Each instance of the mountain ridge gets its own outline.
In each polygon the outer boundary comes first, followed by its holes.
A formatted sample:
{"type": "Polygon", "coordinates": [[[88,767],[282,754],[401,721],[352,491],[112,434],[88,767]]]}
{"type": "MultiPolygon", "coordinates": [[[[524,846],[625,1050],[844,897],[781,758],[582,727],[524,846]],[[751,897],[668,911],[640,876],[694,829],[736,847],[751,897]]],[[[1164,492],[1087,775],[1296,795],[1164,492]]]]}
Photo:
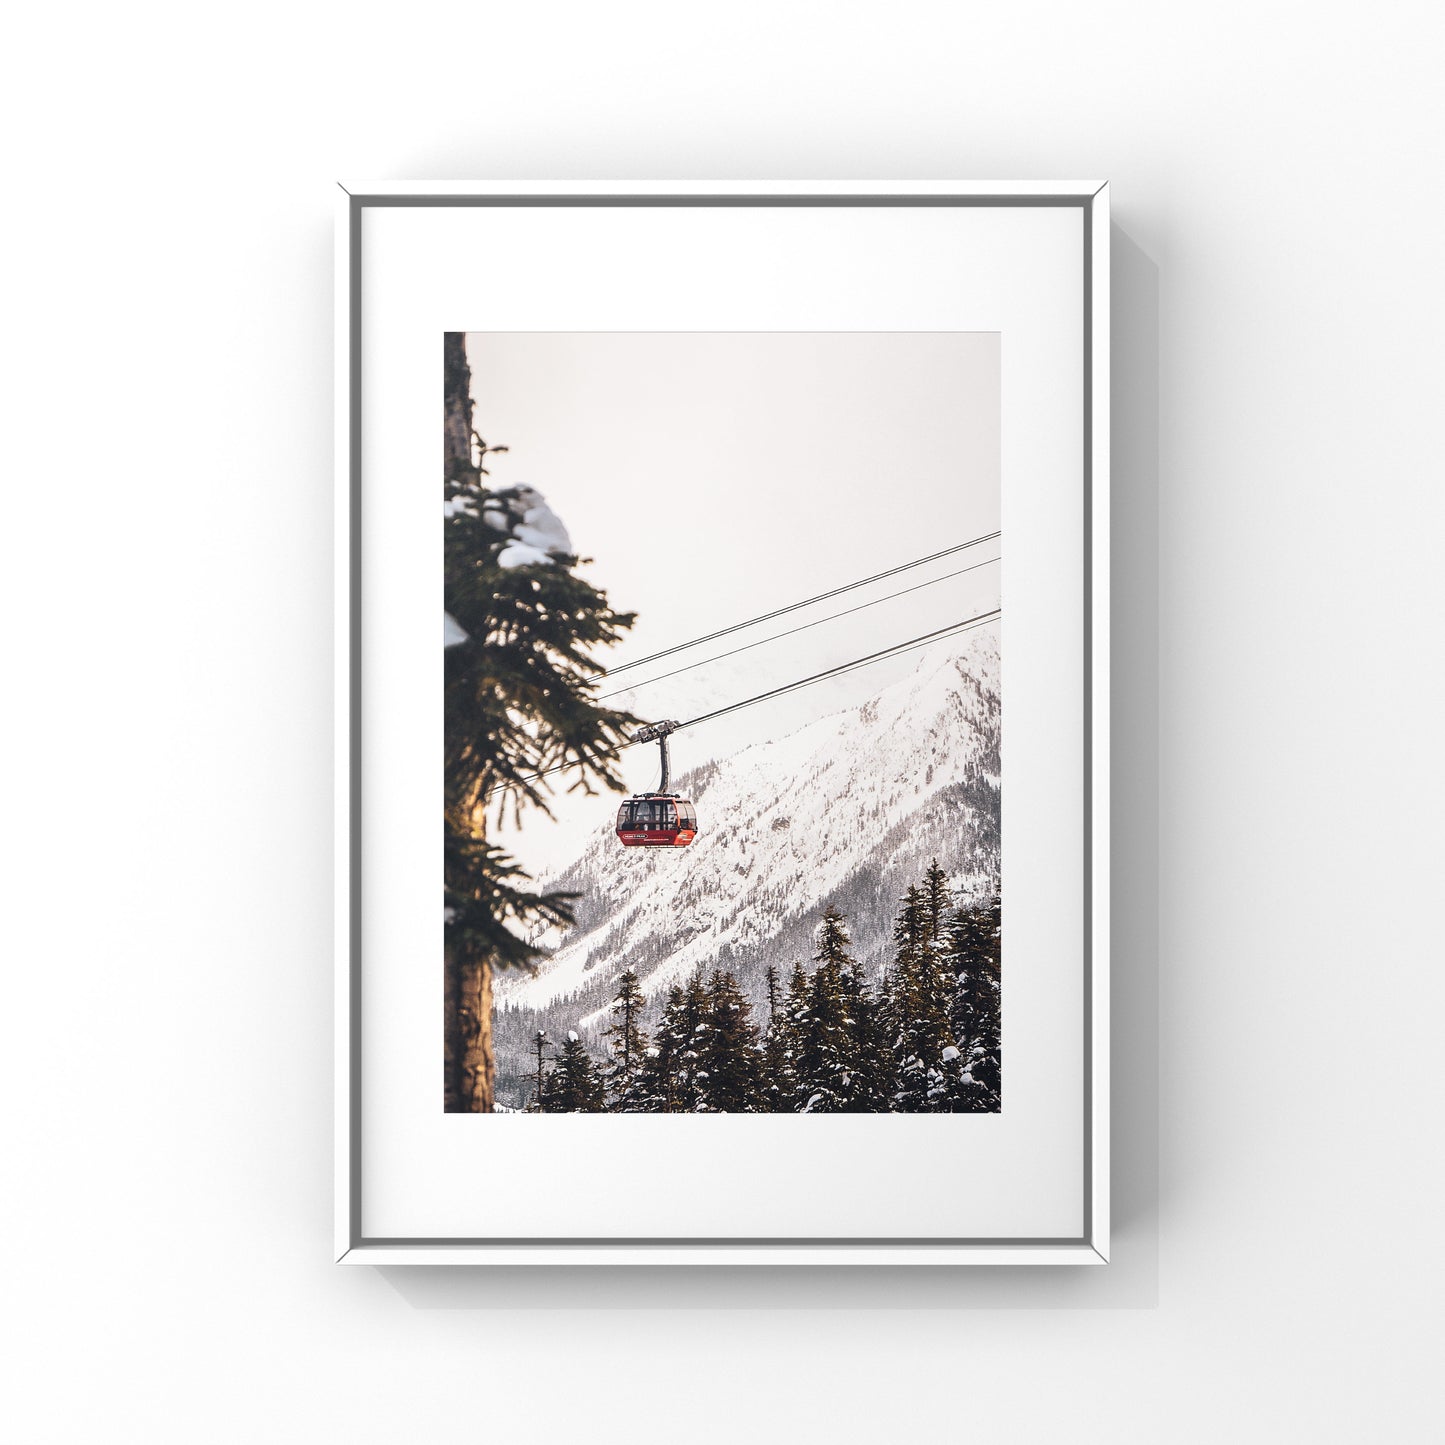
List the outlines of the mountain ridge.
{"type": "Polygon", "coordinates": [[[575,925],[563,935],[540,940],[555,947],[532,977],[504,976],[497,982],[498,1079],[525,1074],[525,1045],[537,1028],[576,1028],[595,1043],[618,977],[631,965],[651,1002],[698,969],[730,968],[755,1004],[765,997],[763,973],[770,962],[783,974],[812,956],[812,933],[827,906],[847,914],[856,957],[871,976],[887,962],[898,897],[935,856],[961,892],[977,896],[993,889],[998,871],[1000,728],[997,640],[984,629],[926,650],[913,670],[866,701],[690,771],[675,784],[699,808],[700,837],[687,849],[621,849],[609,825],[599,829],[575,862],[541,881],[544,887],[579,893],[575,925]]]}

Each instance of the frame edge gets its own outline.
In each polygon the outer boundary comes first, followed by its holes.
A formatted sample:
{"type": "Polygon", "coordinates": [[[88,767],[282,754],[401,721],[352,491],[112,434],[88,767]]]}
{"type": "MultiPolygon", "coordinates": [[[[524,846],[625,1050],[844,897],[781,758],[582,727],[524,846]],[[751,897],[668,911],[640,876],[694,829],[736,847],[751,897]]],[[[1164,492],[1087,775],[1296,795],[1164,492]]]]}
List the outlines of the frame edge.
{"type": "Polygon", "coordinates": [[[825,1267],[963,1268],[989,1266],[1096,1267],[1108,1263],[1105,1255],[1089,1244],[1034,1246],[911,1246],[775,1247],[590,1245],[578,1247],[559,1242],[557,1246],[418,1246],[362,1245],[343,1251],[336,1263],[348,1265],[428,1267],[457,1265],[494,1268],[553,1266],[601,1267],[634,1266],[673,1267],[825,1267]]]}
{"type": "Polygon", "coordinates": [[[716,180],[691,178],[671,181],[638,180],[404,180],[339,181],[346,194],[362,202],[384,197],[551,196],[643,195],[662,196],[681,194],[738,196],[753,195],[948,195],[1022,197],[1046,195],[1083,201],[1098,194],[1106,181],[1073,179],[1021,181],[984,181],[934,178],[918,180],[716,180]]]}
{"type": "Polygon", "coordinates": [[[1108,182],[814,181],[569,181],[405,182],[340,182],[335,215],[335,305],[334,772],[335,1161],[334,1260],[348,1265],[649,1265],[836,1266],[1098,1265],[1110,1262],[1109,863],[1109,516],[1109,245],[1110,199],[1108,182]],[[1085,1183],[1088,1224],[1079,1242],[1041,1245],[807,1247],[574,1245],[371,1245],[360,1237],[355,1181],[354,1014],[360,1004],[352,989],[356,879],[353,872],[353,669],[354,529],[352,376],[354,247],[363,209],[371,198],[560,195],[674,195],[695,188],[702,195],[933,195],[1047,197],[1084,203],[1088,245],[1090,429],[1090,678],[1088,784],[1091,789],[1089,906],[1092,965],[1088,999],[1092,1065],[1089,1079],[1090,1171],[1085,1183]]]}
{"type": "Polygon", "coordinates": [[[353,198],[343,185],[335,202],[334,375],[336,416],[334,429],[333,650],[334,835],[333,839],[334,1054],[335,1183],[333,1232],[335,1256],[339,1263],[353,1253],[352,1140],[353,1124],[351,1022],[356,1003],[351,990],[352,915],[351,704],[352,593],[351,540],[353,513],[351,494],[351,310],[353,198]]]}
{"type": "Polygon", "coordinates": [[[1092,808],[1089,848],[1092,870],[1091,926],[1092,1158],[1090,1242],[1105,1264],[1110,1254],[1110,885],[1110,670],[1110,194],[1107,182],[1101,185],[1090,203],[1091,249],[1091,354],[1089,360],[1092,381],[1091,454],[1092,497],[1091,502],[1092,623],[1090,784],[1092,808]]]}

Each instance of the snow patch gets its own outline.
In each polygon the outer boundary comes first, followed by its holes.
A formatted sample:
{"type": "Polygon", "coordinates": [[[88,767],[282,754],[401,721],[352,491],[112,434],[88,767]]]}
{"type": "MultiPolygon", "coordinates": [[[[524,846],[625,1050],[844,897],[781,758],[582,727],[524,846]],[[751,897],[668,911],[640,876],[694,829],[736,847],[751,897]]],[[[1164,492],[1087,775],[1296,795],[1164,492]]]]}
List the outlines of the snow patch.
{"type": "Polygon", "coordinates": [[[503,517],[496,507],[485,508],[482,517],[492,525],[510,531],[511,539],[498,555],[498,565],[508,569],[528,565],[543,565],[551,563],[556,555],[573,555],[573,546],[566,527],[538,490],[522,486],[497,495],[508,503],[512,517],[503,517]],[[491,520],[494,513],[500,520],[491,520]]]}

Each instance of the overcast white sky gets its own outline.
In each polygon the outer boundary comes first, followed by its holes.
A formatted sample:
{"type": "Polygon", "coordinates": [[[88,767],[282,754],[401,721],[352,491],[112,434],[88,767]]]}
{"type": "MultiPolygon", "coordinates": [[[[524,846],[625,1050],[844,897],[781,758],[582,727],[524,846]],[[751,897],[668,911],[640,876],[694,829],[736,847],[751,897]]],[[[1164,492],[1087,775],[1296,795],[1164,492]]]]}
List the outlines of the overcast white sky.
{"type": "MultiPolygon", "coordinates": [[[[999,525],[999,337],[994,333],[476,333],[468,337],[476,426],[486,441],[511,448],[488,462],[494,486],[535,486],[564,521],[592,581],[639,620],[629,638],[604,660],[611,668],[998,529],[999,525]]],[[[642,717],[683,719],[903,641],[998,605],[1001,567],[992,564],[617,697],[642,717]]],[[[867,698],[917,664],[916,652],[745,710],[672,739],[674,774],[867,698]]],[[[1001,555],[995,541],[617,678],[629,685],[1001,555]]],[[[538,876],[571,861],[594,829],[613,818],[617,797],[560,802],[556,825],[533,815],[520,833],[499,838],[538,876]]],[[[658,750],[647,745],[624,753],[624,773],[634,791],[655,786],[658,750]]]]}

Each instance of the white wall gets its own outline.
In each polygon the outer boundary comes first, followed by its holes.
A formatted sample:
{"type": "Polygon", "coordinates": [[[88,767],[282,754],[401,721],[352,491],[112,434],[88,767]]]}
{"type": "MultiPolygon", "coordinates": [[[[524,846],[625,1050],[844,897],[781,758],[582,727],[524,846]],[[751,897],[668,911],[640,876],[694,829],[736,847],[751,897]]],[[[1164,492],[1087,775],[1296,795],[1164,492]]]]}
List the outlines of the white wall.
{"type": "Polygon", "coordinates": [[[1440,1348],[1440,769],[1442,565],[1441,11],[1431,4],[803,4],[473,4],[28,5],[7,24],[4,428],[5,877],[6,1365],[0,1424],[17,1441],[722,1440],[737,1416],[794,1440],[1423,1440],[1440,1348]],[[329,1264],[329,699],[330,219],[334,177],[1075,177],[1111,177],[1117,223],[1119,717],[1117,1263],[1104,1271],[901,1274],[371,1272],[329,1264]]]}

